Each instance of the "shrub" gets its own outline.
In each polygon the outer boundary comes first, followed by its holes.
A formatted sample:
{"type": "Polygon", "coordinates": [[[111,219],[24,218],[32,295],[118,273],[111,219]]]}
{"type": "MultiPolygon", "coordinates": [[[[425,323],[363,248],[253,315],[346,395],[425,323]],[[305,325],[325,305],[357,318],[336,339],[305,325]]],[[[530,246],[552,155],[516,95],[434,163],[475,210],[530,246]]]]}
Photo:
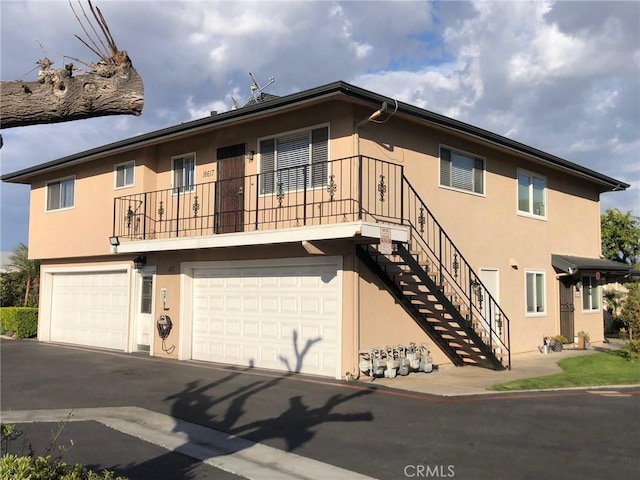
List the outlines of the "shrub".
{"type": "Polygon", "coordinates": [[[628,285],[628,292],[622,306],[619,318],[623,321],[628,329],[630,338],[639,338],[640,330],[640,282],[636,282],[628,285]]]}
{"type": "Polygon", "coordinates": [[[61,461],[56,460],[49,456],[43,457],[19,456],[8,454],[0,458],[0,479],[26,479],[49,480],[126,480],[126,477],[116,477],[112,472],[106,471],[101,474],[96,473],[79,464],[75,465],[69,465],[61,461]]]}
{"type": "Polygon", "coordinates": [[[564,344],[569,344],[570,342],[565,336],[561,335],[556,335],[556,336],[552,338],[557,342],[564,344]]]}
{"type": "Polygon", "coordinates": [[[0,331],[10,332],[14,334],[16,338],[31,338],[37,336],[38,316],[38,309],[33,307],[5,307],[0,309],[0,331]]]}
{"type": "Polygon", "coordinates": [[[634,361],[640,358],[640,339],[631,339],[626,342],[626,344],[621,350],[624,357],[625,358],[630,361],[634,361]]]}
{"type": "Polygon", "coordinates": [[[0,273],[0,307],[17,306],[22,306],[24,301],[25,293],[25,285],[23,280],[21,277],[19,272],[6,272],[4,273],[0,273]]]}

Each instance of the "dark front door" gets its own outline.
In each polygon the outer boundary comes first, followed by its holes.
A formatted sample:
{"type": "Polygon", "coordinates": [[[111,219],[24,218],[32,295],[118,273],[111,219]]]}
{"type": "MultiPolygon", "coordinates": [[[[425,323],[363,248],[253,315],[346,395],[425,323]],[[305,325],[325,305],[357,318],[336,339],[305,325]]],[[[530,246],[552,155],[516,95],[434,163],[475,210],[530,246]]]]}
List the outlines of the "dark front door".
{"type": "Polygon", "coordinates": [[[245,164],[245,144],[239,144],[226,147],[218,148],[217,155],[216,213],[216,233],[224,233],[241,232],[244,228],[244,186],[245,164]]]}
{"type": "Polygon", "coordinates": [[[560,279],[559,284],[560,292],[559,296],[560,304],[560,334],[567,338],[571,343],[574,338],[574,287],[571,280],[560,279]]]}

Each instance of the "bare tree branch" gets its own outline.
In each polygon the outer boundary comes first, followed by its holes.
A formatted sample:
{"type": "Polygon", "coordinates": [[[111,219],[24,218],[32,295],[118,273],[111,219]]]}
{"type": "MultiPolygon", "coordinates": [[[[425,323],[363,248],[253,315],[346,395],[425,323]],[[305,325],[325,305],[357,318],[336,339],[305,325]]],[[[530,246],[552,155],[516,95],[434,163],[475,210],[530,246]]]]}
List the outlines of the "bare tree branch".
{"type": "MultiPolygon", "coordinates": [[[[91,36],[76,13],[70,0],[71,9],[93,47],[79,36],[75,35],[86,47],[99,57],[97,63],[80,62],[93,70],[83,75],[73,77],[74,65],[69,63],[60,69],[52,69],[53,63],[46,56],[37,62],[40,68],[37,80],[30,82],[16,81],[0,82],[0,129],[47,123],[54,123],[101,116],[127,114],[140,115],[144,104],[144,89],[142,80],[132,64],[127,52],[118,50],[114,39],[100,10],[88,1],[91,12],[111,51],[111,55],[103,53],[91,36]]],[[[101,37],[81,6],[82,12],[102,47],[107,49],[101,37]]]]}

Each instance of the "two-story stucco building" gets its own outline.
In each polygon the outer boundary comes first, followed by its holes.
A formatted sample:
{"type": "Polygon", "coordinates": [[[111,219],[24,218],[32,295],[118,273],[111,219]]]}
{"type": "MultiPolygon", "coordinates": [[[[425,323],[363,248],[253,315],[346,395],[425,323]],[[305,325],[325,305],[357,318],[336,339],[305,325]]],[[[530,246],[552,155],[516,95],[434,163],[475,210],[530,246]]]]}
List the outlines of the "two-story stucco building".
{"type": "Polygon", "coordinates": [[[39,339],[174,357],[339,377],[358,370],[358,352],[376,346],[429,342],[435,364],[474,364],[496,368],[508,367],[512,355],[537,349],[545,335],[589,333],[592,341],[603,340],[601,285],[629,269],[626,265],[600,259],[600,194],[630,187],[620,181],[482,129],[343,83],[338,82],[98,147],[4,176],[3,181],[31,184],[29,253],[42,261],[39,339]],[[169,318],[173,327],[163,339],[156,324],[169,318]]]}

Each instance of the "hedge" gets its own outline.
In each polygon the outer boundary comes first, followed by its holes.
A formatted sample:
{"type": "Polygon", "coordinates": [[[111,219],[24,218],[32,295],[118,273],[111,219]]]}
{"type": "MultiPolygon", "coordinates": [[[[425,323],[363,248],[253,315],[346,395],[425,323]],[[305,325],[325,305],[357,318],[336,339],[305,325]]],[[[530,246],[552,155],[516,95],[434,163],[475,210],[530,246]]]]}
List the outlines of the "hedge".
{"type": "Polygon", "coordinates": [[[92,471],[81,465],[69,465],[61,461],[53,459],[52,457],[35,457],[23,456],[19,457],[15,455],[8,454],[3,456],[0,460],[0,479],[17,479],[52,480],[127,480],[125,477],[117,476],[112,472],[106,471],[100,474],[92,471]]]}
{"type": "Polygon", "coordinates": [[[38,318],[38,308],[32,307],[4,307],[0,309],[0,333],[11,333],[17,338],[31,338],[37,336],[38,318]]]}

